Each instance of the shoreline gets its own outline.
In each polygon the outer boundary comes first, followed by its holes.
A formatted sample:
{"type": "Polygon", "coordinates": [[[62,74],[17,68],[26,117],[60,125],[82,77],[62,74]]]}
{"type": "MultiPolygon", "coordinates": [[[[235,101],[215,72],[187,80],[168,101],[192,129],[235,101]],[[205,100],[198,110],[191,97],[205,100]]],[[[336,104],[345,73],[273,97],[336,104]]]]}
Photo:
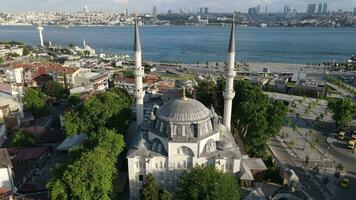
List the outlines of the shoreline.
{"type": "MultiPolygon", "coordinates": [[[[267,68],[270,73],[296,73],[299,71],[309,74],[325,74],[327,70],[325,70],[324,66],[311,65],[303,64],[288,63],[268,62],[242,62],[247,64],[247,66],[241,66],[241,62],[237,62],[240,66],[235,70],[242,73],[246,72],[255,73],[263,72],[264,68],[267,68]]],[[[174,64],[170,65],[169,63],[165,63],[149,61],[145,62],[152,64],[156,64],[160,68],[171,68],[180,69],[185,68],[191,71],[198,71],[211,73],[224,72],[224,65],[223,67],[224,62],[218,62],[220,66],[216,66],[215,62],[209,62],[209,65],[203,64],[190,64],[186,63],[174,64]]]]}

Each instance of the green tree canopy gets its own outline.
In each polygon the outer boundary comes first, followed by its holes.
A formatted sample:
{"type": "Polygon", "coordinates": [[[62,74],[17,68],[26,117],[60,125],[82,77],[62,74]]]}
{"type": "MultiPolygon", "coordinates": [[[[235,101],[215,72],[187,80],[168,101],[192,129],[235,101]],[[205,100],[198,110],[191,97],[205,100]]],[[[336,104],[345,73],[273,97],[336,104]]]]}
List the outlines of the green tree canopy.
{"type": "MultiPolygon", "coordinates": [[[[246,81],[236,81],[234,84],[236,94],[233,101],[232,120],[232,130],[236,130],[243,138],[246,149],[251,156],[263,157],[267,157],[266,150],[268,140],[276,135],[280,129],[287,111],[287,107],[282,103],[277,101],[270,103],[268,97],[263,92],[261,88],[246,81]]],[[[224,100],[222,95],[225,84],[223,80],[218,80],[217,83],[207,80],[202,81],[201,80],[196,88],[196,98],[206,106],[213,105],[216,110],[221,115],[223,111],[224,100]]]]}
{"type": "Polygon", "coordinates": [[[222,199],[227,200],[238,200],[240,197],[240,191],[239,186],[236,182],[235,178],[232,174],[224,173],[218,170],[213,166],[207,166],[205,167],[196,167],[189,170],[188,172],[181,176],[176,192],[176,198],[179,200],[184,200],[188,199],[195,200],[201,199],[218,200],[222,199]]]}
{"type": "Polygon", "coordinates": [[[233,118],[234,122],[236,122],[238,130],[245,138],[247,134],[251,134],[257,131],[259,135],[263,131],[267,129],[267,123],[266,119],[267,115],[267,109],[269,104],[267,96],[263,94],[263,90],[258,87],[253,85],[249,82],[245,81],[237,81],[234,86],[236,94],[233,100],[233,118]]]}
{"type": "Polygon", "coordinates": [[[66,91],[63,86],[59,83],[54,81],[49,81],[45,83],[42,89],[43,92],[47,95],[52,97],[56,97],[58,98],[62,97],[66,95],[66,91]]]}
{"type": "Polygon", "coordinates": [[[74,135],[80,133],[85,133],[90,134],[90,133],[98,131],[100,127],[106,127],[110,129],[114,129],[121,133],[125,133],[129,125],[131,114],[131,97],[124,91],[120,89],[116,89],[100,93],[96,95],[85,101],[83,105],[78,106],[74,112],[66,113],[64,117],[64,127],[67,135],[74,135]]]}
{"type": "Polygon", "coordinates": [[[142,193],[141,195],[141,199],[144,200],[171,200],[172,198],[172,194],[166,190],[164,189],[160,189],[156,181],[155,177],[151,174],[150,173],[146,175],[144,180],[142,193]]]}
{"type": "Polygon", "coordinates": [[[14,134],[11,139],[11,144],[12,146],[21,147],[30,147],[35,145],[36,143],[36,139],[34,135],[30,133],[28,133],[23,130],[17,130],[14,134]]]}
{"type": "Polygon", "coordinates": [[[124,77],[129,78],[134,78],[134,71],[132,70],[126,70],[122,72],[124,77]]]}
{"type": "Polygon", "coordinates": [[[113,181],[116,174],[115,164],[106,151],[99,147],[97,147],[92,150],[83,153],[78,160],[71,163],[66,166],[59,169],[53,174],[55,174],[49,181],[47,185],[51,192],[50,193],[51,199],[56,200],[76,199],[81,200],[110,200],[113,192],[113,181]]]}
{"type": "Polygon", "coordinates": [[[173,197],[173,195],[169,192],[167,190],[161,189],[159,191],[159,199],[162,200],[171,200],[173,197]]]}
{"type": "Polygon", "coordinates": [[[147,174],[145,177],[143,185],[143,187],[141,199],[144,200],[158,200],[159,194],[159,189],[154,176],[151,174],[147,174]]]}
{"type": "Polygon", "coordinates": [[[65,113],[64,118],[64,125],[67,135],[74,135],[79,133],[83,133],[87,134],[88,138],[80,147],[70,149],[66,163],[54,169],[53,174],[47,185],[50,191],[51,199],[77,199],[81,200],[94,199],[115,199],[115,190],[113,190],[113,182],[117,177],[117,172],[116,165],[118,156],[122,152],[125,145],[123,137],[120,133],[126,132],[130,117],[131,98],[125,91],[118,89],[114,89],[109,91],[97,94],[86,101],[82,104],[78,104],[74,112],[65,113]]]}
{"type": "Polygon", "coordinates": [[[356,104],[351,101],[351,99],[335,99],[337,100],[333,100],[329,101],[328,106],[328,107],[333,113],[333,118],[335,121],[336,127],[340,129],[342,129],[346,127],[351,122],[353,117],[355,117],[356,113],[356,104]]]}
{"type": "Polygon", "coordinates": [[[29,54],[30,52],[27,46],[24,46],[23,49],[23,55],[25,56],[29,54]]]}
{"type": "Polygon", "coordinates": [[[81,102],[80,95],[78,94],[72,94],[68,96],[68,102],[72,105],[74,106],[80,103],[81,102]]]}
{"type": "Polygon", "coordinates": [[[125,145],[123,137],[123,135],[116,132],[112,128],[112,130],[105,128],[100,128],[99,131],[91,133],[89,139],[88,143],[89,147],[99,147],[108,152],[107,156],[112,160],[116,162],[118,155],[122,152],[125,145]]]}
{"type": "Polygon", "coordinates": [[[203,80],[199,81],[197,86],[195,89],[195,98],[202,103],[207,107],[213,106],[218,114],[223,114],[224,98],[223,100],[222,90],[223,92],[225,86],[225,82],[223,80],[219,80],[216,82],[212,80],[203,80]]]}
{"type": "Polygon", "coordinates": [[[234,86],[236,94],[233,103],[233,119],[239,133],[243,136],[246,149],[251,156],[266,158],[267,156],[266,150],[268,141],[278,133],[282,125],[285,116],[287,112],[287,107],[282,103],[277,101],[270,103],[267,96],[263,92],[261,88],[245,81],[237,81],[234,86]]]}
{"type": "Polygon", "coordinates": [[[42,92],[35,89],[29,88],[28,87],[25,91],[24,97],[23,99],[25,108],[27,108],[33,115],[36,118],[44,116],[49,112],[48,108],[45,103],[45,100],[44,95],[42,92]]]}
{"type": "Polygon", "coordinates": [[[267,115],[268,127],[266,132],[272,136],[272,137],[276,136],[279,132],[283,124],[284,120],[284,116],[287,114],[288,110],[287,106],[286,106],[280,101],[274,101],[273,103],[269,105],[267,112],[267,115]]]}

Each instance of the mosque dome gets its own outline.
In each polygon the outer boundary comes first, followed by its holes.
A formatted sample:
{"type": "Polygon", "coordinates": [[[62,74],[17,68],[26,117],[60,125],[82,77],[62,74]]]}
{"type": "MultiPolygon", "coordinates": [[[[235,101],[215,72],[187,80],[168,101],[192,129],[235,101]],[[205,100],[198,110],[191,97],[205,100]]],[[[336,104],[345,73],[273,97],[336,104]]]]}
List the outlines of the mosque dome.
{"type": "Polygon", "coordinates": [[[189,98],[182,98],[180,99],[175,99],[169,101],[158,109],[155,114],[156,118],[154,122],[154,128],[156,133],[162,136],[173,138],[196,138],[209,134],[213,129],[212,118],[214,117],[214,113],[197,100],[189,98]]]}
{"type": "Polygon", "coordinates": [[[194,99],[187,98],[185,99],[178,99],[172,100],[168,102],[159,109],[157,110],[156,115],[156,116],[162,120],[170,122],[178,122],[182,123],[193,122],[198,122],[204,120],[205,120],[211,116],[211,111],[198,101],[194,99]]]}

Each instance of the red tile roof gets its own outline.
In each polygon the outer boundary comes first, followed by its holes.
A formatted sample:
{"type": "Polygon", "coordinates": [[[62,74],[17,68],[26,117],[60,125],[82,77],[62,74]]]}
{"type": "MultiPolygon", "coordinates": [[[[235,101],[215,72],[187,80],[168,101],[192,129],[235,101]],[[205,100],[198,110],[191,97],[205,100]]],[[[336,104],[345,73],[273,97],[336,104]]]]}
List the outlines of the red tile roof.
{"type": "Polygon", "coordinates": [[[0,198],[3,199],[1,198],[6,198],[12,196],[13,193],[12,190],[7,189],[3,188],[0,187],[0,198]]]}
{"type": "Polygon", "coordinates": [[[48,63],[34,62],[30,62],[28,63],[13,63],[10,65],[14,68],[18,68],[31,69],[37,72],[38,75],[42,75],[48,71],[65,74],[72,74],[78,70],[80,69],[77,67],[63,67],[63,65],[56,63],[48,63]]]}
{"type": "Polygon", "coordinates": [[[114,78],[114,83],[119,82],[123,82],[129,84],[135,84],[135,78],[128,78],[119,76],[114,78]]]}
{"type": "Polygon", "coordinates": [[[0,83],[0,91],[8,94],[12,94],[12,88],[11,84],[4,83],[0,83]]]}

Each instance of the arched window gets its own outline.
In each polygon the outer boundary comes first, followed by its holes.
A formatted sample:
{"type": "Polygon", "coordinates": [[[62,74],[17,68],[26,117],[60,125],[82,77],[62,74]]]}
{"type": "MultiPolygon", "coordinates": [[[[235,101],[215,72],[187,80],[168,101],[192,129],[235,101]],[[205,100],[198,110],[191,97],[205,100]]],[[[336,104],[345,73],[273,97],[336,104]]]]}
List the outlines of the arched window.
{"type": "Polygon", "coordinates": [[[163,144],[158,138],[154,138],[156,139],[153,139],[152,143],[152,147],[151,147],[153,151],[163,154],[167,154],[167,153],[163,144]]]}
{"type": "Polygon", "coordinates": [[[177,154],[179,155],[194,156],[194,152],[188,147],[184,146],[180,147],[177,149],[177,154]]]}
{"type": "Polygon", "coordinates": [[[212,152],[216,151],[216,144],[214,140],[212,139],[210,139],[205,145],[203,151],[204,152],[212,152]]]}

